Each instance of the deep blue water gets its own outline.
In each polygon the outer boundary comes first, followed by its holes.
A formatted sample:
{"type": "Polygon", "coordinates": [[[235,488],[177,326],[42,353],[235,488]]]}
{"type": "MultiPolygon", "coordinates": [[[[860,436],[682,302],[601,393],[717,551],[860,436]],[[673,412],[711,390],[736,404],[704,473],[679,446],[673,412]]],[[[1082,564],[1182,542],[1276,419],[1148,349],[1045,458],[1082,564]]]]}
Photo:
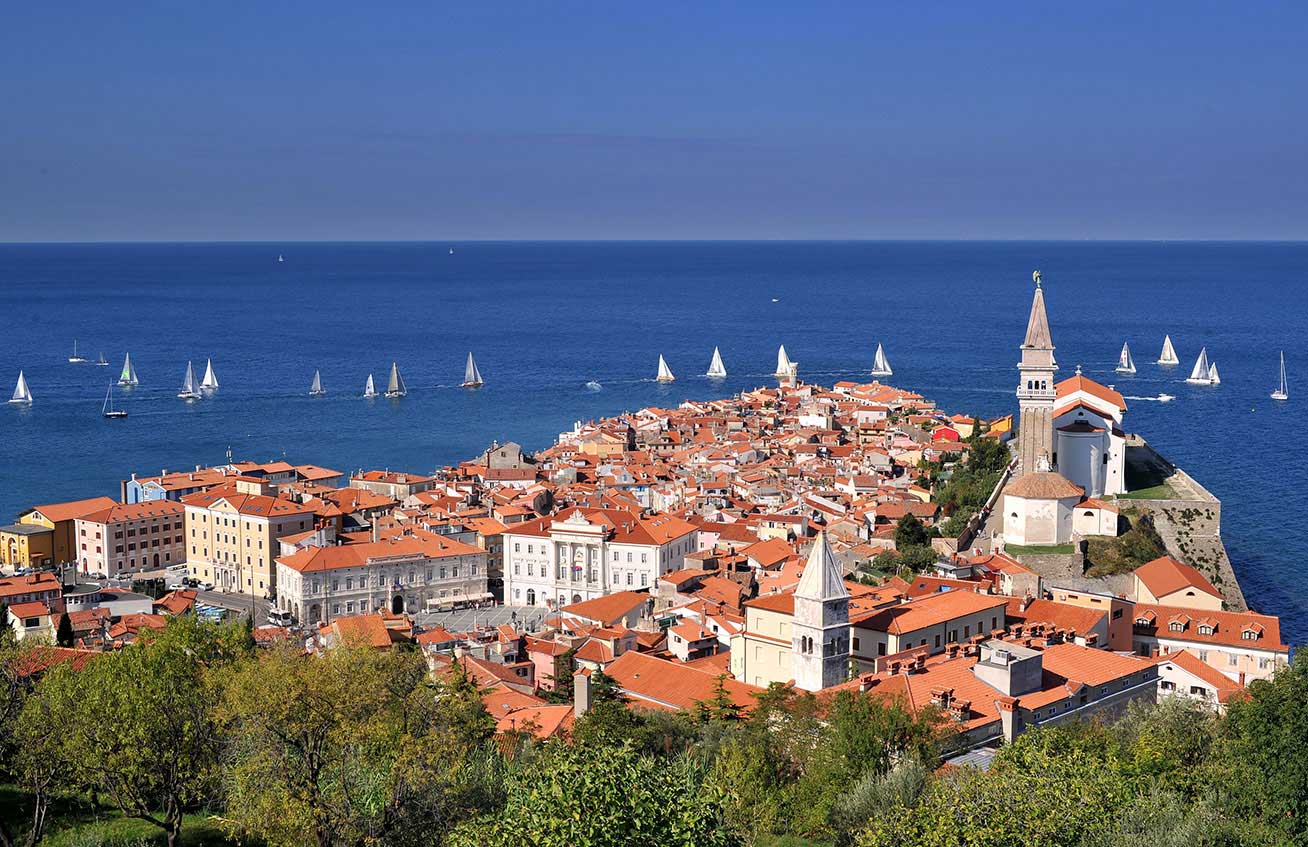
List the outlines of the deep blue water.
{"type": "Polygon", "coordinates": [[[470,457],[496,437],[542,448],[576,420],[770,384],[777,344],[784,343],[805,379],[826,383],[867,373],[877,341],[884,343],[899,385],[923,392],[949,410],[992,416],[1015,410],[1016,361],[1032,293],[1031,270],[1041,268],[1062,377],[1082,363],[1086,373],[1133,396],[1178,395],[1171,404],[1130,399],[1126,423],[1224,500],[1224,536],[1245,593],[1255,608],[1284,616],[1287,638],[1303,642],[1308,589],[1296,569],[1308,467],[1298,435],[1308,393],[1308,268],[1308,244],[1248,243],[565,243],[0,246],[0,388],[7,397],[21,367],[37,400],[31,408],[0,407],[0,518],[39,502],[116,493],[124,476],[221,462],[229,446],[236,457],[424,471],[470,457]],[[213,399],[190,406],[175,398],[188,358],[200,369],[212,356],[222,388],[213,399]],[[104,390],[130,349],[143,384],[117,396],[131,417],[111,422],[99,416],[104,390]],[[382,386],[391,360],[398,360],[411,392],[401,402],[359,397],[370,371],[382,386]],[[1198,389],[1182,382],[1201,344],[1219,364],[1224,384],[1198,389]],[[489,384],[475,393],[457,387],[470,348],[489,384]],[[1272,403],[1280,348],[1289,362],[1292,400],[1272,403]],[[1132,379],[1111,371],[1124,339],[1130,342],[1141,372],[1132,379]],[[1167,371],[1153,366],[1165,332],[1171,334],[1183,364],[1167,371]],[[703,378],[714,345],[720,345],[730,377],[719,386],[703,378]],[[66,364],[74,337],[91,360],[103,350],[112,367],[66,364]],[[669,387],[651,381],[661,352],[680,379],[669,387]],[[329,397],[305,396],[314,368],[321,368],[329,397]]]}

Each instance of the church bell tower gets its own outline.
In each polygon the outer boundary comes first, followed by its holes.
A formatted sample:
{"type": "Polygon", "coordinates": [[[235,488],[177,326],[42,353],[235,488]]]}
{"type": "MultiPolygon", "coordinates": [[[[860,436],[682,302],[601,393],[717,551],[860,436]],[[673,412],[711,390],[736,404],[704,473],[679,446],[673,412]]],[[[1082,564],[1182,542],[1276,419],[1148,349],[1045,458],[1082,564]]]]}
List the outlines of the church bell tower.
{"type": "Polygon", "coordinates": [[[1054,377],[1057,370],[1052,339],[1047,319],[1040,274],[1038,270],[1032,274],[1036,287],[1024,340],[1021,346],[1021,360],[1018,366],[1020,377],[1017,392],[1019,403],[1018,445],[1019,475],[1039,471],[1054,470],[1052,418],[1056,396],[1054,377]]]}

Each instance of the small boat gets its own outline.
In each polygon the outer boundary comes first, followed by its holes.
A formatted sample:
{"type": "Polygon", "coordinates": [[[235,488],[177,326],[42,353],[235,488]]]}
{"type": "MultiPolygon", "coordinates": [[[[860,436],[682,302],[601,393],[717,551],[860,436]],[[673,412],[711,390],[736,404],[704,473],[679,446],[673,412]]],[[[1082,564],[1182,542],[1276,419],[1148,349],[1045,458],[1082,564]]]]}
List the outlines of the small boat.
{"type": "Polygon", "coordinates": [[[66,360],[70,363],[85,363],[87,360],[78,353],[78,344],[76,339],[74,345],[73,354],[66,360]]]}
{"type": "Polygon", "coordinates": [[[316,369],[309,392],[309,396],[324,396],[328,392],[323,388],[320,374],[320,370],[316,369]]]}
{"type": "Polygon", "coordinates": [[[893,375],[893,371],[885,355],[882,345],[878,342],[873,368],[870,373],[874,376],[888,376],[893,375]]]}
{"type": "Polygon", "coordinates": [[[284,258],[282,254],[279,254],[277,261],[278,263],[282,263],[284,262],[284,258]]]}
{"type": "Polygon", "coordinates": [[[388,387],[384,395],[389,398],[398,398],[406,396],[407,392],[405,385],[399,372],[397,363],[393,362],[389,378],[388,387]]]}
{"type": "Polygon", "coordinates": [[[1174,349],[1169,335],[1165,335],[1161,352],[1156,364],[1160,365],[1171,366],[1179,364],[1179,360],[1174,349]]]}
{"type": "Polygon", "coordinates": [[[204,378],[200,384],[200,388],[205,391],[215,391],[220,387],[213,368],[211,358],[207,362],[204,378]]]}
{"type": "Polygon", "coordinates": [[[105,358],[103,352],[101,352],[95,364],[97,366],[105,367],[109,366],[109,362],[105,358]]]}
{"type": "Polygon", "coordinates": [[[1129,344],[1125,343],[1119,355],[1119,361],[1115,369],[1118,374],[1135,374],[1137,370],[1130,353],[1129,344]]]}
{"type": "Polygon", "coordinates": [[[478,388],[484,386],[484,381],[481,375],[471,352],[469,352],[465,368],[465,375],[460,387],[469,388],[478,388]]]}
{"type": "Polygon", "coordinates": [[[728,375],[720,354],[719,348],[715,346],[709,368],[705,375],[710,378],[719,379],[724,378],[728,375]]]}
{"type": "Polygon", "coordinates": [[[199,389],[194,372],[192,362],[188,361],[187,367],[182,388],[177,395],[178,398],[190,401],[200,399],[204,396],[199,389]]]}
{"type": "Polygon", "coordinates": [[[1217,365],[1215,361],[1210,364],[1209,373],[1209,385],[1219,385],[1221,381],[1217,365]]]}
{"type": "Polygon", "coordinates": [[[771,297],[771,302],[775,303],[779,302],[779,298],[774,298],[776,297],[772,298],[771,297]]]}
{"type": "Polygon", "coordinates": [[[791,372],[791,362],[783,345],[781,345],[778,352],[777,367],[774,376],[778,378],[787,378],[791,372]]]}
{"type": "Polygon", "coordinates": [[[664,383],[670,383],[675,381],[675,377],[663,357],[660,353],[656,381],[664,383]]]}
{"type": "Polygon", "coordinates": [[[1157,397],[1157,401],[1162,402],[1170,402],[1175,399],[1174,395],[1164,393],[1160,393],[1157,397]]]}
{"type": "Polygon", "coordinates": [[[602,384],[596,380],[591,380],[585,383],[586,388],[591,391],[598,391],[602,389],[602,384]]]}
{"type": "Polygon", "coordinates": [[[1190,384],[1201,385],[1212,385],[1211,370],[1205,347],[1201,351],[1192,370],[1191,375],[1187,378],[1186,382],[1190,384]]]}
{"type": "Polygon", "coordinates": [[[1284,355],[1283,350],[1280,355],[1280,381],[1279,388],[1270,395],[1271,399],[1282,401],[1288,400],[1288,389],[1284,355]]]}
{"type": "Polygon", "coordinates": [[[24,375],[23,371],[20,370],[15,389],[11,398],[8,402],[12,404],[32,404],[32,395],[24,375]]]}
{"type": "Polygon", "coordinates": [[[367,379],[363,396],[368,399],[372,399],[378,396],[374,382],[374,377],[370,373],[367,379]]]}
{"type": "Polygon", "coordinates": [[[126,418],[128,415],[127,411],[120,409],[114,409],[112,401],[112,382],[107,388],[106,397],[102,409],[102,413],[103,417],[113,419],[126,418]]]}
{"type": "Polygon", "coordinates": [[[126,354],[123,366],[118,382],[119,387],[133,387],[139,385],[139,380],[130,358],[130,353],[126,354]]]}
{"type": "Polygon", "coordinates": [[[455,252],[453,248],[450,248],[449,250],[449,254],[451,255],[455,252]]]}

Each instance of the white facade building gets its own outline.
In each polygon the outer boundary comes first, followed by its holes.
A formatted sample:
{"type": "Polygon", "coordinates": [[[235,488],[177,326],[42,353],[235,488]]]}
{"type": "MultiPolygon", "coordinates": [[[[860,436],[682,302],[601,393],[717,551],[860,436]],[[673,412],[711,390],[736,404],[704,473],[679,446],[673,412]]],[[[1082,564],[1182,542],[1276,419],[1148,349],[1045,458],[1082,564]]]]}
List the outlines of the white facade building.
{"type": "Polygon", "coordinates": [[[695,551],[697,531],[694,525],[670,515],[644,516],[619,510],[574,509],[514,526],[504,533],[504,597],[507,604],[556,608],[622,590],[650,589],[661,575],[682,568],[685,555],[695,551]]]}

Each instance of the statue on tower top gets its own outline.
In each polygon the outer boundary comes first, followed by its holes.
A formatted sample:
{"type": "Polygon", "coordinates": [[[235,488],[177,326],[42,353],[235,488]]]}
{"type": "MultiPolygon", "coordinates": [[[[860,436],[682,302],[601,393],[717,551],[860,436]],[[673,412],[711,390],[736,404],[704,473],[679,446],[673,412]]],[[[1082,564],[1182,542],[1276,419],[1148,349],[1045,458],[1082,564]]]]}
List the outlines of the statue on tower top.
{"type": "Polygon", "coordinates": [[[1042,279],[1040,270],[1033,270],[1032,278],[1037,288],[1040,288],[1042,279]]]}

